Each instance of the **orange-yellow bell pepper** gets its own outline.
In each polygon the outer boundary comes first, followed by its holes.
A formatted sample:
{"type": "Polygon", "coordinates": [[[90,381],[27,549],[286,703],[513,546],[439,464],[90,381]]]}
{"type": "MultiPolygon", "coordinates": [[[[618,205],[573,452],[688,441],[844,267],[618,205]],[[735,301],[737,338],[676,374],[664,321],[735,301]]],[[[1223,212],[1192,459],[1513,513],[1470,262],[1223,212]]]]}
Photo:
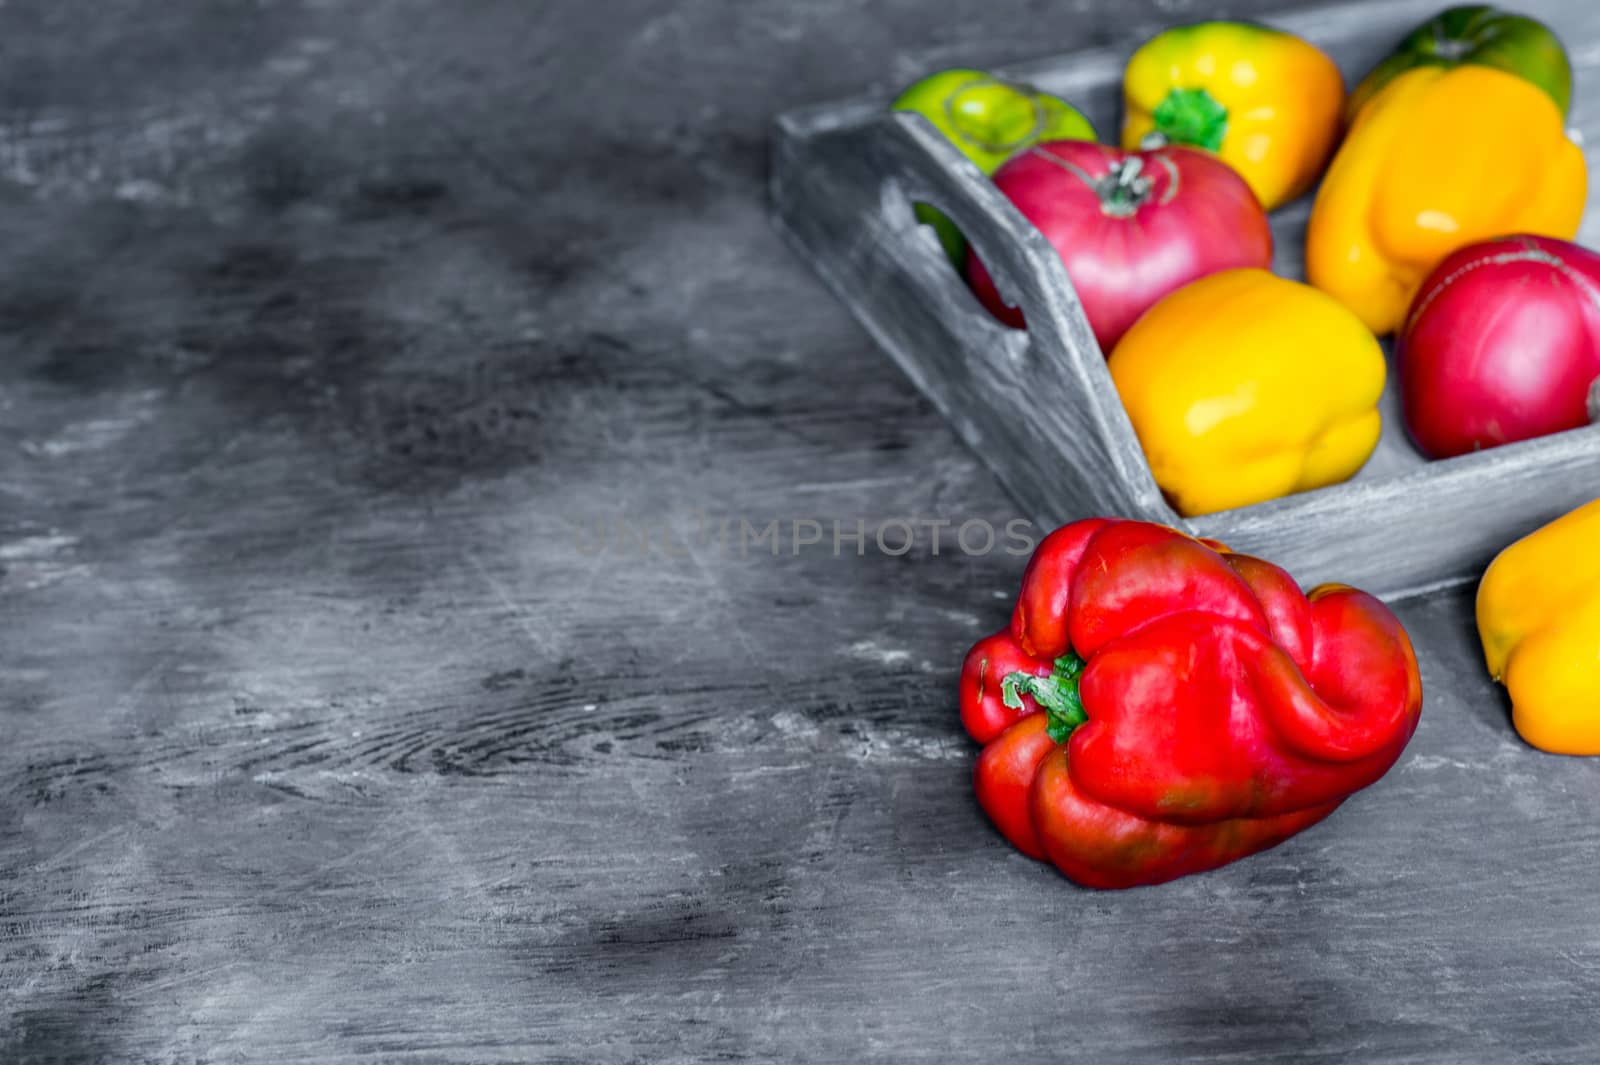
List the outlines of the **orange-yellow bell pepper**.
{"type": "Polygon", "coordinates": [[[1402,324],[1413,296],[1427,274],[1443,257],[1466,245],[1511,232],[1571,239],[1577,232],[1587,193],[1587,172],[1582,152],[1566,136],[1562,114],[1549,95],[1525,79],[1488,66],[1468,65],[1455,68],[1419,67],[1399,74],[1363,106],[1328,171],[1314,203],[1307,235],[1307,275],[1311,283],[1346,304],[1377,334],[1391,333],[1402,324]]]}
{"type": "Polygon", "coordinates": [[[1108,361],[1109,370],[1159,486],[1180,514],[1193,515],[1228,509],[1346,480],[1361,467],[1377,445],[1381,426],[1377,407],[1387,367],[1377,340],[1347,308],[1317,290],[1258,269],[1237,269],[1212,274],[1171,293],[1144,313],[1118,343],[1108,361]]]}
{"type": "Polygon", "coordinates": [[[1262,204],[1269,210],[1307,191],[1321,172],[1340,132],[1345,95],[1342,76],[1331,58],[1305,40],[1283,31],[1243,22],[1211,21],[1165,30],[1141,46],[1128,61],[1124,77],[1125,117],[1122,135],[1123,148],[1137,148],[1153,132],[1167,141],[1211,150],[1243,176],[1262,204]]]}
{"type": "Polygon", "coordinates": [[[1479,586],[1476,605],[1477,623],[1489,673],[1507,687],[1512,702],[1514,727],[1532,746],[1558,754],[1600,755],[1600,502],[1597,498],[1505,548],[1490,565],[1479,586]]]}

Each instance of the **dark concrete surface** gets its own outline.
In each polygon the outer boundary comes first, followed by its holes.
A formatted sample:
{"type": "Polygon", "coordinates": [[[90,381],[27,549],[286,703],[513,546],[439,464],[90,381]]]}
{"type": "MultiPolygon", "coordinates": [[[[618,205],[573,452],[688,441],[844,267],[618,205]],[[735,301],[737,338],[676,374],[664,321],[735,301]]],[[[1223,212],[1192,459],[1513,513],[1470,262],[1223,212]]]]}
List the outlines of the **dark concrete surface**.
{"type": "Polygon", "coordinates": [[[403,3],[5,0],[0,15],[0,1061],[141,1063],[858,1061],[1595,1062],[1600,981],[1600,762],[1545,757],[1519,744],[1480,662],[1464,592],[1404,604],[1428,688],[1421,731],[1395,771],[1324,824],[1259,858],[1157,889],[1093,895],[1009,851],[974,807],[952,690],[960,655],[1004,618],[1023,560],[1000,551],[973,558],[923,532],[909,554],[832,552],[831,522],[874,529],[897,516],[1004,524],[1016,508],[776,237],[764,217],[765,126],[774,112],[959,63],[993,63],[1108,41],[1243,4],[984,0],[403,3]],[[795,518],[823,522],[824,543],[792,549],[795,518]],[[782,550],[739,543],[778,518],[782,550]]]}

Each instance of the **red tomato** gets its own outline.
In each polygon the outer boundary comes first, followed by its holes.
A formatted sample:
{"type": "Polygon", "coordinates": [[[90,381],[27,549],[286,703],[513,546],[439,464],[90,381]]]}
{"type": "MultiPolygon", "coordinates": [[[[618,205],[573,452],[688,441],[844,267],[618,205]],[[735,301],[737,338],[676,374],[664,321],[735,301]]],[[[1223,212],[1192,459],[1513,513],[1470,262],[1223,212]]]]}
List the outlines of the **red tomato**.
{"type": "MultiPolygon", "coordinates": [[[[1246,183],[1230,168],[1205,152],[1176,146],[1133,152],[1085,141],[1054,141],[1031,148],[1005,164],[994,176],[994,183],[1044,235],[1059,253],[1100,346],[1105,353],[1147,308],[1175,289],[1210,273],[1237,267],[1270,268],[1273,244],[1268,218],[1246,183]]],[[[1022,314],[1002,299],[981,261],[969,251],[967,273],[977,297],[999,320],[1021,328],[1022,314]]]]}
{"type": "Polygon", "coordinates": [[[1442,260],[1419,290],[1397,344],[1405,420],[1415,442],[1429,457],[1440,458],[1579,427],[1589,422],[1588,396],[1600,377],[1600,255],[1561,239],[1519,235],[1468,245],[1442,260]]]}

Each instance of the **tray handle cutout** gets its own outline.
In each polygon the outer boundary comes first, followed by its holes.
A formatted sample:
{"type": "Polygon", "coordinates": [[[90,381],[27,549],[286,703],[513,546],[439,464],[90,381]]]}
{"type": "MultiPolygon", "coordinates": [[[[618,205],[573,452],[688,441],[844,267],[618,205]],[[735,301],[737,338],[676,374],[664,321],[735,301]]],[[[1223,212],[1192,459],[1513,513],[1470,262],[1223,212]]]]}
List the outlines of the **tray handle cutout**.
{"type": "Polygon", "coordinates": [[[896,242],[895,258],[916,262],[927,302],[966,320],[951,324],[999,354],[983,367],[983,379],[972,381],[973,400],[993,405],[996,416],[1020,420],[1024,445],[1046,452],[1060,482],[1026,504],[1034,516],[1061,515],[1089,503],[1099,512],[1182,525],[1154,482],[1073,286],[1054,247],[968,160],[920,115],[890,112],[870,125],[876,172],[883,175],[875,238],[896,242]],[[1024,313],[1027,330],[1012,330],[993,320],[970,295],[934,242],[925,238],[911,208],[917,202],[929,204],[950,218],[983,260],[1003,296],[1024,313]]]}

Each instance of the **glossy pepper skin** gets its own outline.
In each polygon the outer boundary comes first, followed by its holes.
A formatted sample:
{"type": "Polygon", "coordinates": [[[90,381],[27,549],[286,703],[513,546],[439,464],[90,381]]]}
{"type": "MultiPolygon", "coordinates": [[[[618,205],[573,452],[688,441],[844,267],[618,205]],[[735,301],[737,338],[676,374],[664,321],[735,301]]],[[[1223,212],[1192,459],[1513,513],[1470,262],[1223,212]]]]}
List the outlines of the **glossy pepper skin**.
{"type": "Polygon", "coordinates": [[[1378,335],[1398,329],[1422,280],[1446,255],[1469,244],[1511,232],[1571,239],[1579,227],[1588,186],[1583,153],[1566,137],[1563,116],[1548,95],[1524,79],[1487,66],[1465,65],[1453,68],[1420,67],[1398,74],[1362,108],[1329,168],[1315,200],[1307,232],[1306,263],[1309,281],[1346,304],[1378,335]]]}
{"type": "Polygon", "coordinates": [[[1311,44],[1291,34],[1248,22],[1212,21],[1165,30],[1141,46],[1129,60],[1124,77],[1125,114],[1122,146],[1135,149],[1152,133],[1172,142],[1211,150],[1242,175],[1264,207],[1269,210],[1306,192],[1321,172],[1340,132],[1345,95],[1342,77],[1332,59],[1311,44]]]}
{"type": "Polygon", "coordinates": [[[1375,449],[1382,428],[1378,406],[1387,366],[1376,339],[1350,311],[1319,291],[1255,268],[1215,273],[1177,290],[1146,311],[1115,347],[1108,362],[1110,373],[1159,487],[1178,512],[1189,516],[1233,508],[1346,480],[1360,468],[1375,449]]]}
{"type": "Polygon", "coordinates": [[[1490,565],[1479,586],[1476,604],[1477,623],[1489,673],[1506,686],[1512,701],[1514,727],[1530,745],[1556,754],[1600,755],[1600,502],[1597,498],[1505,548],[1490,565]]]}
{"type": "Polygon", "coordinates": [[[974,773],[978,802],[1004,836],[1030,857],[1049,861],[1081,886],[1113,889],[1156,883],[1214,868],[1274,845],[1329,815],[1347,795],[1376,781],[1394,763],[1417,726],[1422,696],[1416,661],[1404,629],[1381,602],[1353,588],[1328,584],[1304,595],[1282,568],[1150,523],[1092,518],[1062,527],[1042,540],[1027,568],[1009,627],[973,646],[960,674],[962,723],[982,750],[974,773]]]}
{"type": "Polygon", "coordinates": [[[1569,112],[1573,78],[1569,58],[1559,39],[1548,27],[1534,19],[1487,5],[1465,5],[1445,9],[1416,28],[1358,84],[1348,100],[1347,113],[1352,119],[1364,104],[1403,72],[1422,67],[1450,68],[1470,64],[1494,68],[1521,77],[1546,93],[1564,117],[1569,112]]]}
{"type": "MultiPolygon", "coordinates": [[[[980,70],[957,68],[932,74],[907,87],[892,104],[890,109],[921,114],[985,174],[993,174],[1002,164],[1030,146],[1049,140],[1096,140],[1096,132],[1085,116],[1065,101],[1024,84],[1007,81],[980,70]]],[[[918,220],[933,227],[952,263],[963,265],[967,242],[951,220],[928,204],[916,204],[915,211],[918,220]]]]}

